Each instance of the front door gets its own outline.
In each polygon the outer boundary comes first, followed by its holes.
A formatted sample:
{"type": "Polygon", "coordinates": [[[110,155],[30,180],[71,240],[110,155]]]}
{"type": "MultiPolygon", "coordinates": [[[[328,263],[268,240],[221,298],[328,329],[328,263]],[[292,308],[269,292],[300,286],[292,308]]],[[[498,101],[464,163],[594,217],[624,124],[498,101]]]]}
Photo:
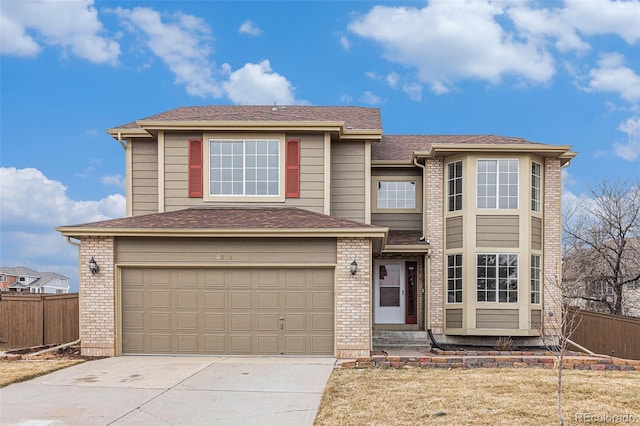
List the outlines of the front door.
{"type": "Polygon", "coordinates": [[[405,266],[404,262],[398,261],[388,261],[380,260],[375,262],[375,292],[375,309],[374,313],[375,317],[375,322],[379,324],[405,324],[406,287],[405,274],[405,266]]]}

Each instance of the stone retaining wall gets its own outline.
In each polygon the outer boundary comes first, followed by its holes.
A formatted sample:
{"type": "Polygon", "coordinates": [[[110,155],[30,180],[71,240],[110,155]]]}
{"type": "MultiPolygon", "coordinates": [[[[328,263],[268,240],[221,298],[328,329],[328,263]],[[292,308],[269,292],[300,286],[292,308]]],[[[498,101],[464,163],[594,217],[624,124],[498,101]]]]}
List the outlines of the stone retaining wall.
{"type": "MultiPolygon", "coordinates": [[[[517,351],[511,352],[489,351],[484,352],[464,351],[438,351],[439,353],[427,353],[422,356],[400,356],[374,355],[340,360],[338,364],[341,368],[460,368],[553,368],[557,367],[556,357],[550,352],[542,352],[517,351]]],[[[575,352],[568,352],[564,358],[563,369],[590,370],[640,371],[640,360],[628,360],[604,356],[592,356],[575,352]]]]}

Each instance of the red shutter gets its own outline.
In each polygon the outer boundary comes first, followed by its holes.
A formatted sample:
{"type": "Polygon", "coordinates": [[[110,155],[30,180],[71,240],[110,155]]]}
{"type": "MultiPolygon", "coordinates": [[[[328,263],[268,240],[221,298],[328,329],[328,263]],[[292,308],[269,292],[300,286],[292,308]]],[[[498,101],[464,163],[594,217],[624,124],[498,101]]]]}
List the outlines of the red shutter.
{"type": "Polygon", "coordinates": [[[286,140],[286,154],[285,161],[286,165],[285,172],[285,197],[292,198],[300,198],[300,140],[286,140]]]}
{"type": "Polygon", "coordinates": [[[188,165],[188,191],[189,197],[203,197],[203,159],[202,140],[189,140],[188,165]]]}

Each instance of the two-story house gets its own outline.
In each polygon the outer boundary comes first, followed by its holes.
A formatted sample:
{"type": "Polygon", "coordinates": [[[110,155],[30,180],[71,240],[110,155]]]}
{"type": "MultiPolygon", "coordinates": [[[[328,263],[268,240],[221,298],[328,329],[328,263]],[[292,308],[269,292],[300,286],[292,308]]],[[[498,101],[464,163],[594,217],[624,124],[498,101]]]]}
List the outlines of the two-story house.
{"type": "Polygon", "coordinates": [[[379,109],[354,107],[275,106],[211,106],[179,108],[107,130],[126,150],[127,218],[57,228],[70,242],[79,245],[82,354],[114,356],[131,353],[194,354],[305,354],[350,357],[370,354],[374,330],[429,331],[441,342],[472,342],[506,336],[535,342],[546,317],[560,312],[545,292],[544,279],[560,275],[560,218],[561,170],[575,155],[568,146],[552,146],[514,138],[490,136],[384,136],[379,109]]]}
{"type": "Polygon", "coordinates": [[[69,278],[54,272],[40,272],[21,266],[15,267],[0,267],[0,291],[5,292],[52,294],[60,294],[69,292],[69,278]]]}

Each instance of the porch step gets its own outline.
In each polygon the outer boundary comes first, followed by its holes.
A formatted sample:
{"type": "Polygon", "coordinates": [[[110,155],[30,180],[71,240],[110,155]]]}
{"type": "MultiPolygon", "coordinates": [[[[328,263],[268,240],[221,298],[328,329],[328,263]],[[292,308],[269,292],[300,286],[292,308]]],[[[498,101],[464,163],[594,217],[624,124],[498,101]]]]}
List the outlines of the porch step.
{"type": "Polygon", "coordinates": [[[374,350],[392,349],[395,350],[405,349],[410,350],[429,351],[431,348],[430,341],[427,332],[423,331],[407,331],[373,330],[373,334],[372,337],[374,350]]]}

